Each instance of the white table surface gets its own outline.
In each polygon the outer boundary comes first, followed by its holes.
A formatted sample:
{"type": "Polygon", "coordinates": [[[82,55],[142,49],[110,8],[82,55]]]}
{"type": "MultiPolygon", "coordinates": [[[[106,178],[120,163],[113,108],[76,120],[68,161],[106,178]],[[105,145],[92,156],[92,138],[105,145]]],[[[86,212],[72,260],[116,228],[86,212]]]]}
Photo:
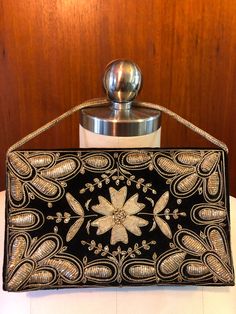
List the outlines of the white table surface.
{"type": "MultiPolygon", "coordinates": [[[[151,314],[156,313],[179,314],[236,314],[236,287],[142,287],[140,288],[122,288],[90,289],[73,289],[11,293],[0,290],[0,313],[15,314],[55,314],[79,314],[84,313],[88,314],[92,313],[101,314],[151,314]]],[[[236,264],[236,198],[230,198],[231,208],[231,237],[234,261],[236,264]]],[[[4,237],[4,207],[5,193],[0,191],[0,267],[2,270],[4,237]]]]}

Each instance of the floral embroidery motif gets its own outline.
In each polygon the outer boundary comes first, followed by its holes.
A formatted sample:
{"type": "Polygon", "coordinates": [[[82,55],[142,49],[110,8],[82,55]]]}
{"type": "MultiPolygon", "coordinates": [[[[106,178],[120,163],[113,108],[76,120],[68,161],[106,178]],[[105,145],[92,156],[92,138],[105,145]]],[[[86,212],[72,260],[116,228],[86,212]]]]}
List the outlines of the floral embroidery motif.
{"type": "Polygon", "coordinates": [[[137,193],[131,197],[126,201],[127,193],[127,188],[126,186],[117,191],[111,187],[109,189],[111,203],[102,196],[98,196],[99,204],[92,206],[93,211],[94,211],[105,216],[97,219],[91,223],[91,226],[98,227],[97,231],[97,235],[103,234],[112,229],[110,243],[113,245],[120,241],[127,245],[128,241],[128,237],[127,230],[137,236],[140,236],[142,233],[140,227],[144,227],[148,224],[147,220],[134,216],[136,214],[140,212],[146,205],[137,202],[138,198],[138,194],[137,193]]]}
{"type": "Polygon", "coordinates": [[[157,269],[158,275],[162,278],[173,278],[178,277],[179,282],[184,280],[191,281],[193,278],[196,282],[213,276],[214,283],[219,281],[225,283],[233,281],[233,275],[229,267],[230,263],[226,237],[222,228],[218,226],[207,226],[204,231],[199,236],[192,231],[180,228],[175,234],[173,248],[162,255],[159,260],[157,269]],[[186,253],[190,256],[185,261],[186,253]]]}
{"type": "Polygon", "coordinates": [[[222,183],[220,162],[220,152],[210,152],[205,154],[195,151],[197,152],[179,152],[170,156],[164,155],[156,155],[154,158],[154,164],[156,169],[163,177],[167,178],[167,182],[170,186],[171,192],[178,197],[189,197],[195,193],[203,194],[206,201],[215,202],[219,201],[222,196],[222,183]]]}
{"type": "Polygon", "coordinates": [[[32,289],[41,286],[41,287],[57,283],[58,285],[61,277],[66,281],[73,283],[77,281],[81,278],[82,272],[81,264],[79,260],[68,254],[63,254],[64,249],[62,244],[63,242],[61,236],[54,234],[47,234],[39,239],[30,237],[28,233],[20,233],[12,238],[10,245],[11,254],[8,265],[8,270],[9,270],[7,287],[11,291],[15,291],[23,289],[32,289]]]}
{"type": "Polygon", "coordinates": [[[144,150],[100,151],[19,151],[11,153],[7,162],[8,173],[6,246],[8,250],[5,260],[4,271],[4,289],[11,291],[18,291],[53,288],[78,287],[85,285],[156,284],[170,284],[233,285],[234,276],[229,243],[229,214],[225,167],[225,156],[222,150],[210,150],[142,149],[144,150]]]}

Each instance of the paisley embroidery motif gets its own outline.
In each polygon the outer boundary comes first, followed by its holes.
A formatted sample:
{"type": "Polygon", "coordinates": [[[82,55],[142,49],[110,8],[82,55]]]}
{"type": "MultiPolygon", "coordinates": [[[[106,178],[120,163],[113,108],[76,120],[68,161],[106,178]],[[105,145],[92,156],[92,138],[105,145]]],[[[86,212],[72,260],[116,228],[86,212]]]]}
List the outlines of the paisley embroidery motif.
{"type": "Polygon", "coordinates": [[[205,152],[201,151],[197,152],[187,151],[185,152],[178,152],[169,156],[168,154],[161,155],[157,153],[154,157],[154,166],[158,173],[169,180],[166,182],[170,184],[171,192],[177,197],[191,197],[195,192],[202,193],[206,201],[212,202],[216,202],[220,200],[223,191],[221,174],[222,176],[222,166],[219,164],[221,152],[205,152]]]}

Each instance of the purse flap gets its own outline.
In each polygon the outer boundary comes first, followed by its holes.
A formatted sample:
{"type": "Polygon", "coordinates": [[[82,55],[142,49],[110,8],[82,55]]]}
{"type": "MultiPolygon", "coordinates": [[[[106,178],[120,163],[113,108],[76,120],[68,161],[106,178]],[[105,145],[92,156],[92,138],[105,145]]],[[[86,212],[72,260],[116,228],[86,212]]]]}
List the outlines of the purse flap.
{"type": "Polygon", "coordinates": [[[164,285],[234,285],[234,278],[230,246],[229,196],[227,182],[227,157],[223,149],[149,149],[137,150],[86,150],[14,151],[9,153],[7,164],[6,233],[5,240],[4,290],[15,291],[90,286],[147,285],[157,284],[164,285]]]}

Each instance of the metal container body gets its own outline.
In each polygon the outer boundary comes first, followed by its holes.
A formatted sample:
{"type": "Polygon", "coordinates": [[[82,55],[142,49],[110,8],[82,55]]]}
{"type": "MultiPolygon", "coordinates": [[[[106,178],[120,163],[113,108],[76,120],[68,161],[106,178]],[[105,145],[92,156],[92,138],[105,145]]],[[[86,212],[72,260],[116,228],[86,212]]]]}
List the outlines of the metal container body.
{"type": "Polygon", "coordinates": [[[109,105],[105,107],[88,108],[81,110],[81,125],[86,129],[97,134],[105,135],[110,136],[141,136],[146,135],[152,133],[156,131],[160,128],[161,122],[161,115],[160,111],[137,107],[133,106],[129,109],[122,109],[118,110],[109,105]]]}
{"type": "Polygon", "coordinates": [[[80,125],[80,147],[83,148],[131,148],[154,147],[160,147],[161,133],[161,127],[156,131],[149,134],[137,136],[112,136],[97,134],[86,129],[80,125]]]}

